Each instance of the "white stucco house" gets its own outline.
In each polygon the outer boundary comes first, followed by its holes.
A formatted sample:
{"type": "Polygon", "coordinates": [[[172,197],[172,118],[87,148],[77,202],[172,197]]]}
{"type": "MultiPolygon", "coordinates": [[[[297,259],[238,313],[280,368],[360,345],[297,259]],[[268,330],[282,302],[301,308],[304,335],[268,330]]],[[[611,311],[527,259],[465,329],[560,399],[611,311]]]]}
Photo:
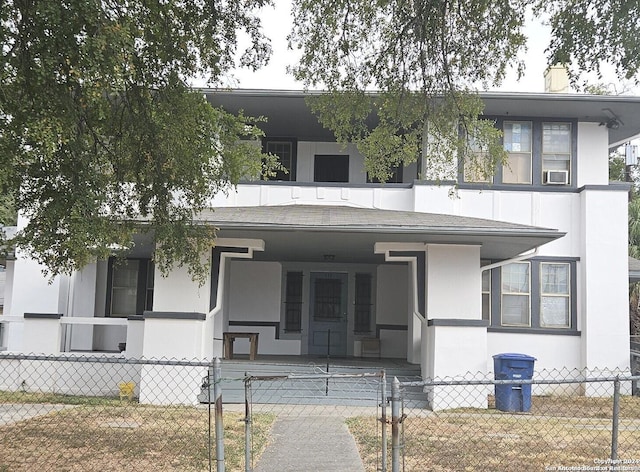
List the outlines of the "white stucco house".
{"type": "MultiPolygon", "coordinates": [[[[163,278],[152,265],[153,247],[144,240],[137,241],[125,264],[114,266],[110,260],[99,261],[70,276],[46,280],[36,262],[19,256],[8,262],[2,344],[8,351],[56,353],[105,351],[131,357],[203,359],[223,355],[223,332],[259,332],[258,355],[325,356],[347,357],[360,355],[363,338],[378,338],[381,357],[398,358],[421,366],[422,377],[460,376],[467,372],[491,372],[494,353],[521,352],[537,358],[536,369],[627,369],[629,365],[627,222],[628,185],[608,181],[608,151],[640,133],[640,97],[484,92],[485,113],[503,132],[510,165],[500,168],[490,182],[467,181],[461,165],[453,180],[438,183],[424,179],[425,161],[397,170],[391,183],[370,182],[363,168],[363,158],[353,146],[341,147],[308,109],[303,92],[235,90],[208,93],[213,104],[250,115],[265,115],[263,149],[279,156],[287,170],[270,181],[248,181],[211,202],[212,211],[201,217],[219,228],[217,246],[202,256],[211,259],[210,279],[201,287],[180,268],[163,278]],[[448,194],[453,184],[459,186],[455,199],[448,194]]],[[[236,340],[235,352],[249,353],[248,341],[236,340]]]]}

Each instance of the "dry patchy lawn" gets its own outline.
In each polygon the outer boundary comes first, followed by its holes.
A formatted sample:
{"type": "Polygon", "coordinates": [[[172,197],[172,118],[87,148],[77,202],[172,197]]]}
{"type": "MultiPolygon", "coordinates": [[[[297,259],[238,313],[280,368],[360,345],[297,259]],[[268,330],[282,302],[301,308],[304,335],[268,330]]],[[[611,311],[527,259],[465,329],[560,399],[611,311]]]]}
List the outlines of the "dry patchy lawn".
{"type": "MultiPolygon", "coordinates": [[[[491,409],[463,409],[428,413],[423,410],[403,410],[407,416],[402,423],[402,463],[404,471],[544,471],[547,466],[594,466],[610,457],[611,449],[612,400],[608,399],[577,397],[534,397],[531,413],[506,413],[491,409]]],[[[620,407],[620,426],[618,458],[640,461],[640,397],[622,397],[620,407]]],[[[375,472],[380,462],[380,427],[374,417],[356,417],[348,420],[348,425],[355,438],[367,470],[375,472]]],[[[390,454],[391,445],[389,441],[388,448],[390,454]]]]}
{"type": "MultiPolygon", "coordinates": [[[[211,417],[211,451],[209,447],[209,411],[207,406],[190,407],[186,406],[160,407],[102,399],[81,399],[77,397],[49,396],[48,400],[74,406],[0,427],[0,472],[37,471],[99,471],[122,470],[149,471],[209,471],[209,454],[215,471],[215,425],[211,417]]],[[[225,413],[225,468],[230,471],[244,471],[244,415],[237,413],[225,413]]],[[[253,445],[257,455],[263,451],[274,416],[270,415],[253,415],[253,445]]],[[[0,395],[0,406],[10,410],[12,404],[17,404],[15,395],[0,395]]],[[[34,408],[44,400],[42,396],[23,398],[22,405],[32,403],[34,408]]]]}

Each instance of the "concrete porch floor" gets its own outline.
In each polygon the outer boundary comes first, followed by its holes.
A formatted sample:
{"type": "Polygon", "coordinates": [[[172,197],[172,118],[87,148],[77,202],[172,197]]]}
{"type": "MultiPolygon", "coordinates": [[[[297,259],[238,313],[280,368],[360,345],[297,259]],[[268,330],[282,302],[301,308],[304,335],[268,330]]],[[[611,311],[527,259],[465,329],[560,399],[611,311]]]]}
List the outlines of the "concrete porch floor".
{"type": "Polygon", "coordinates": [[[243,364],[247,366],[258,368],[261,366],[308,366],[322,368],[326,369],[327,365],[341,369],[350,368],[357,370],[377,371],[382,369],[395,371],[396,370],[405,370],[415,375],[419,375],[421,367],[417,364],[408,363],[406,359],[394,358],[360,357],[330,357],[314,355],[272,355],[258,354],[255,360],[250,360],[248,354],[234,354],[233,359],[221,359],[223,366],[233,364],[235,368],[241,368],[243,364]]]}

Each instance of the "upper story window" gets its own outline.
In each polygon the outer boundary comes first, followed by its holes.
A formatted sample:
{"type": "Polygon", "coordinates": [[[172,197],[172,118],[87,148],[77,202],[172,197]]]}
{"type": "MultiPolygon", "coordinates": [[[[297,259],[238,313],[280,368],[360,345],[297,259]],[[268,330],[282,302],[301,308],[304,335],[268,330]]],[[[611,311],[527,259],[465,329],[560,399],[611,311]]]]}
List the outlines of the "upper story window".
{"type": "MultiPolygon", "coordinates": [[[[404,168],[402,164],[397,165],[399,166],[394,166],[391,170],[391,176],[387,179],[385,183],[403,183],[403,170],[404,168]]],[[[370,177],[369,173],[367,173],[367,183],[381,183],[380,179],[370,177]]]]}
{"type": "Polygon", "coordinates": [[[504,147],[508,154],[508,160],[502,171],[502,182],[516,184],[528,184],[532,183],[532,122],[527,122],[505,121],[503,126],[504,140],[504,147]]]}
{"type": "Polygon", "coordinates": [[[542,180],[544,184],[568,184],[571,165],[571,123],[542,123],[542,180]]]}
{"type": "Polygon", "coordinates": [[[315,155],[314,160],[314,182],[349,182],[349,155],[315,155]]]}
{"type": "Polygon", "coordinates": [[[488,158],[488,153],[486,149],[483,149],[474,137],[470,136],[468,139],[470,149],[472,154],[470,162],[465,161],[464,170],[464,181],[469,182],[488,183],[492,182],[492,175],[486,175],[483,168],[487,158],[488,158]]]}
{"type": "Polygon", "coordinates": [[[278,156],[280,163],[287,171],[277,170],[275,176],[269,178],[270,180],[289,181],[296,181],[297,153],[297,142],[292,139],[263,139],[263,152],[266,153],[278,156]]]}
{"type": "MultiPolygon", "coordinates": [[[[576,132],[577,127],[574,122],[561,122],[505,120],[497,120],[497,125],[503,129],[503,146],[508,155],[506,163],[498,168],[492,179],[483,178],[474,169],[473,163],[465,162],[459,175],[460,179],[467,183],[491,183],[495,185],[534,186],[564,186],[572,184],[572,176],[575,172],[577,139],[576,132]]],[[[474,149],[474,143],[470,140],[470,145],[479,162],[482,162],[482,151],[474,149]]]]}

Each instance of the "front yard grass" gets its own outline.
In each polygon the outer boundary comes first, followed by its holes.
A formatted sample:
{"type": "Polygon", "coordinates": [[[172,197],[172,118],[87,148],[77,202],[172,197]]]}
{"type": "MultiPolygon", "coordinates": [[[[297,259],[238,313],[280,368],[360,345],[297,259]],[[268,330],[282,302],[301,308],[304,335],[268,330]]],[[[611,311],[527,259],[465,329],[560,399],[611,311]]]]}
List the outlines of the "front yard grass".
{"type": "MultiPolygon", "coordinates": [[[[0,472],[34,471],[108,471],[115,470],[148,471],[209,471],[209,454],[211,454],[212,470],[216,470],[214,409],[212,405],[210,427],[208,405],[190,406],[152,406],[113,399],[30,394],[26,393],[0,393],[0,406],[11,412],[12,405],[29,405],[34,409],[43,404],[73,405],[67,408],[0,426],[0,472]]],[[[225,413],[223,418],[225,429],[225,459],[226,471],[244,471],[244,415],[240,413],[225,413]]],[[[261,414],[253,416],[253,429],[254,463],[265,447],[275,415],[261,414]]]]}
{"type": "MultiPolygon", "coordinates": [[[[599,465],[604,466],[611,453],[612,398],[564,397],[534,397],[531,413],[508,413],[490,409],[464,409],[435,412],[405,408],[401,431],[401,471],[500,471],[504,470],[531,471],[544,471],[546,467],[573,466],[595,467],[599,465]]],[[[618,458],[638,467],[640,463],[640,397],[622,397],[620,404],[620,423],[618,458]]],[[[374,417],[353,417],[346,422],[354,436],[367,471],[375,471],[380,463],[380,427],[374,417]]],[[[391,427],[388,425],[388,466],[391,467],[391,427]]]]}

